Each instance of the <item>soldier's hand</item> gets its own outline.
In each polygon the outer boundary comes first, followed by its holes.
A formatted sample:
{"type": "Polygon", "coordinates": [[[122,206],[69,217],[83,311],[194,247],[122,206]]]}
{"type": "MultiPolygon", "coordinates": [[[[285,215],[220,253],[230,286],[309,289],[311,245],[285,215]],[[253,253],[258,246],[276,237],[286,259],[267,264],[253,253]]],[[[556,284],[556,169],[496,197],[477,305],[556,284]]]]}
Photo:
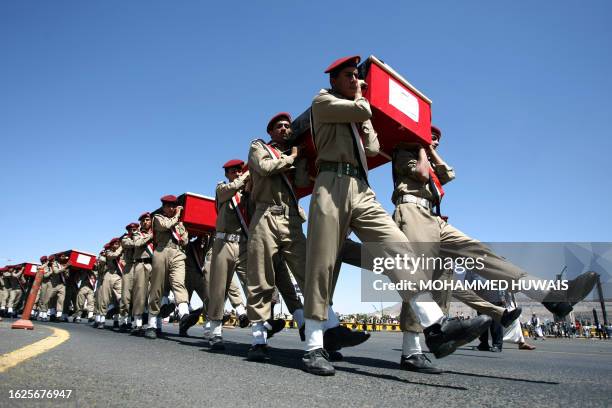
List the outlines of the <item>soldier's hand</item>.
{"type": "Polygon", "coordinates": [[[366,81],[365,83],[365,80],[361,80],[360,78],[359,82],[359,86],[362,92],[364,92],[368,89],[368,85],[366,81]]]}
{"type": "Polygon", "coordinates": [[[183,206],[177,206],[176,209],[176,214],[179,215],[180,215],[183,209],[183,206]]]}
{"type": "Polygon", "coordinates": [[[292,158],[297,158],[299,151],[298,147],[294,146],[291,148],[291,152],[290,156],[294,157],[292,158]]]}

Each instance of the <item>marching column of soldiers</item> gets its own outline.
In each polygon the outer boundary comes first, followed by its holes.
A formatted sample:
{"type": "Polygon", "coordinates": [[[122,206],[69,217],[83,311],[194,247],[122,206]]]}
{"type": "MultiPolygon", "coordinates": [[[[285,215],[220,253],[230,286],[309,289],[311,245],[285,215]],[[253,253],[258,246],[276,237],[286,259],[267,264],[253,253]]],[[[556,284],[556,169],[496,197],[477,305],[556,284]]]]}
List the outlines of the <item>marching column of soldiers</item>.
{"type": "MultiPolygon", "coordinates": [[[[247,162],[236,158],[221,165],[227,180],[216,185],[215,198],[217,210],[216,232],[190,237],[181,220],[183,209],[175,195],[163,195],[159,214],[144,213],[126,227],[126,233],[105,244],[92,271],[73,271],[65,253],[41,258],[42,281],[33,312],[40,321],[69,321],[70,310],[75,323],[86,317],[96,329],[106,328],[106,319],[113,319],[113,329],[154,340],[163,335],[162,319],[174,314],[179,323],[179,333],[184,336],[203,316],[206,321],[203,334],[212,350],[223,351],[224,306],[229,299],[240,327],[252,326],[252,342],[246,358],[253,361],[266,361],[272,358],[268,343],[285,325],[285,321],[274,317],[274,307],[280,292],[291,314],[304,349],[302,368],[315,375],[334,375],[333,361],[343,359],[339,350],[366,342],[371,335],[364,331],[351,330],[341,325],[332,306],[341,262],[372,270],[362,250],[377,258],[423,253],[454,258],[485,255],[486,267],[478,273],[484,278],[508,281],[539,280],[492,252],[489,248],[453,227],[439,211],[445,184],[455,179],[455,173],[437,151],[443,133],[436,126],[431,126],[432,144],[402,143],[394,147],[392,165],[394,214],[389,215],[378,201],[368,178],[367,158],[380,154],[379,138],[371,122],[372,110],[362,91],[368,85],[358,78],[359,55],[337,59],[324,72],[329,75],[330,88],[318,92],[311,105],[311,131],[316,151],[316,176],[308,214],[300,207],[295,189],[312,183],[302,148],[292,145],[291,114],[283,112],[273,116],[265,128],[271,140],[254,139],[249,148],[247,162]],[[192,311],[191,298],[195,292],[202,301],[203,307],[192,311]],[[347,238],[353,232],[365,245],[347,238]],[[307,235],[303,235],[302,224],[308,219],[307,235]],[[304,295],[303,303],[295,287],[304,295]]],[[[400,369],[432,374],[442,372],[423,352],[419,337],[422,331],[427,348],[437,358],[443,358],[484,333],[494,321],[504,327],[512,326],[521,314],[520,307],[505,308],[488,302],[471,291],[427,292],[402,290],[401,329],[403,333],[400,369]],[[454,297],[480,312],[476,318],[465,320],[447,318],[450,297],[454,297]]],[[[524,290],[525,295],[542,303],[550,312],[562,317],[590,293],[596,282],[595,273],[586,273],[569,282],[567,290],[524,290]]],[[[15,317],[26,289],[22,268],[8,267],[0,280],[0,315],[15,317]]],[[[451,279],[453,271],[417,269],[414,273],[398,268],[384,271],[392,282],[451,279]]]]}

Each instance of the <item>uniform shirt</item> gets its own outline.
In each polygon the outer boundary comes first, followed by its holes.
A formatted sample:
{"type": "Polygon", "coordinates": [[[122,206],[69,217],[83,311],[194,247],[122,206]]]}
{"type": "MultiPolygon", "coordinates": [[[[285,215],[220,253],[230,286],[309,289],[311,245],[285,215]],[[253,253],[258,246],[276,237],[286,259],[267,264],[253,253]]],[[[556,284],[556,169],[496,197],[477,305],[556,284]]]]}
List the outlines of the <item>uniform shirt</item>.
{"type": "Polygon", "coordinates": [[[238,234],[242,233],[240,223],[231,200],[237,192],[241,199],[244,197],[242,191],[245,185],[245,180],[247,177],[248,173],[245,173],[230,183],[220,182],[216,187],[216,199],[218,212],[216,222],[216,231],[225,233],[238,234]]]}
{"type": "Polygon", "coordinates": [[[99,256],[97,261],[98,265],[98,278],[99,280],[103,279],[104,275],[106,272],[106,255],[105,257],[106,250],[104,253],[99,256]]]}
{"type": "MultiPolygon", "coordinates": [[[[252,141],[249,153],[248,164],[252,182],[251,198],[256,205],[261,203],[273,205],[285,205],[295,208],[293,202],[292,193],[286,184],[283,180],[282,173],[290,169],[294,162],[294,157],[283,154],[277,159],[271,157],[269,152],[261,145],[261,141],[252,141]]],[[[278,145],[271,143],[273,147],[279,150],[278,145]]]]}
{"type": "MultiPolygon", "coordinates": [[[[418,155],[418,150],[398,150],[395,154],[393,164],[393,170],[395,173],[395,179],[396,185],[392,197],[394,203],[398,197],[405,194],[409,194],[432,201],[434,198],[429,182],[420,180],[417,169],[418,155]]],[[[431,165],[437,176],[441,184],[445,184],[454,179],[455,175],[454,169],[446,165],[435,165],[432,163],[431,165]]]]}
{"type": "Polygon", "coordinates": [[[106,255],[106,271],[109,273],[116,273],[120,272],[118,268],[117,263],[121,261],[121,255],[123,251],[123,247],[119,247],[116,251],[109,250],[106,255]]]}
{"type": "Polygon", "coordinates": [[[48,282],[50,277],[52,273],[49,263],[47,263],[42,266],[43,268],[43,282],[48,282]]]}
{"type": "Polygon", "coordinates": [[[123,258],[127,265],[128,264],[132,264],[134,260],[134,242],[131,236],[130,235],[126,235],[122,238],[121,242],[121,246],[123,249],[123,258]]]}
{"type": "Polygon", "coordinates": [[[152,258],[148,251],[147,253],[146,247],[148,243],[152,241],[154,233],[140,230],[135,233],[133,237],[134,249],[134,260],[147,259],[152,258]]]}
{"type": "Polygon", "coordinates": [[[379,144],[377,136],[370,121],[372,114],[369,102],[363,97],[353,100],[349,100],[330,90],[322,89],[314,99],[312,105],[314,136],[314,142],[317,152],[317,165],[320,161],[339,162],[348,163],[359,168],[358,154],[355,150],[353,135],[350,124],[355,123],[361,135],[366,156],[376,156],[379,151],[379,144]]]}
{"type": "Polygon", "coordinates": [[[67,277],[69,270],[68,264],[67,263],[63,265],[55,261],[54,261],[52,265],[52,271],[50,277],[50,281],[53,286],[59,285],[64,283],[67,277]]]}
{"type": "Polygon", "coordinates": [[[172,235],[172,229],[176,228],[181,241],[179,244],[184,247],[188,242],[188,234],[183,224],[179,220],[178,212],[176,215],[170,218],[167,217],[162,214],[156,214],[153,219],[153,229],[157,248],[161,250],[167,246],[170,242],[174,242],[172,235]]]}

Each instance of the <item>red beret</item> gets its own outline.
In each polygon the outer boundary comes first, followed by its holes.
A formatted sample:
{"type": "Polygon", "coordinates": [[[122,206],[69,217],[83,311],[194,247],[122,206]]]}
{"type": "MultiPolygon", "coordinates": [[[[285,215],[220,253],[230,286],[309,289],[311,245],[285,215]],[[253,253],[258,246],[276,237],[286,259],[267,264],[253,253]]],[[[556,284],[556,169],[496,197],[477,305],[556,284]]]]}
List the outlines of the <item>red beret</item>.
{"type": "Polygon", "coordinates": [[[47,256],[44,256],[40,257],[40,262],[43,263],[47,261],[48,259],[48,257],[47,256]]]}
{"type": "Polygon", "coordinates": [[[342,69],[348,66],[352,66],[356,67],[358,63],[362,60],[359,55],[354,55],[352,56],[344,57],[337,60],[330,64],[324,72],[326,73],[330,73],[337,70],[342,69]]]}
{"type": "Polygon", "coordinates": [[[441,132],[439,128],[433,125],[431,125],[431,133],[434,134],[434,133],[438,135],[439,137],[441,136],[441,132]]]}
{"type": "Polygon", "coordinates": [[[55,255],[50,255],[48,258],[49,261],[53,261],[55,259],[55,255]]]}
{"type": "Polygon", "coordinates": [[[275,123],[282,118],[286,118],[290,123],[292,120],[292,118],[290,114],[286,112],[280,112],[273,116],[269,121],[267,127],[267,132],[270,132],[271,129],[274,124],[275,123]]]}
{"type": "Polygon", "coordinates": [[[147,217],[151,217],[151,216],[150,212],[145,212],[139,216],[138,220],[141,221],[142,221],[142,219],[147,217]]]}
{"type": "Polygon", "coordinates": [[[243,161],[239,159],[233,159],[228,161],[221,167],[225,169],[235,167],[241,167],[244,165],[244,161],[243,161]]]}
{"type": "Polygon", "coordinates": [[[115,243],[120,242],[120,239],[118,238],[113,238],[109,243],[110,244],[109,246],[115,243]]]}
{"type": "Polygon", "coordinates": [[[105,245],[104,243],[104,249],[107,250],[110,248],[110,243],[106,243],[105,245]]]}
{"type": "Polygon", "coordinates": [[[173,195],[166,195],[162,197],[160,199],[162,203],[176,203],[177,201],[177,197],[173,195]]]}
{"type": "Polygon", "coordinates": [[[140,227],[139,223],[133,222],[129,224],[125,227],[128,231],[132,228],[136,228],[140,227]]]}

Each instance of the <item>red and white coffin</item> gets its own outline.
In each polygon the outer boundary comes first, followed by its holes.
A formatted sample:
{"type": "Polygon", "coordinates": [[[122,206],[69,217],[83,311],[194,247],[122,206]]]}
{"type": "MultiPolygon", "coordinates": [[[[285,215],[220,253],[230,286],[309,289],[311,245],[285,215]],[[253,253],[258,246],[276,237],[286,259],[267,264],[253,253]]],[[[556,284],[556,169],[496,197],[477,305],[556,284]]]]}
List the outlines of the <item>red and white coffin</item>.
{"type": "Polygon", "coordinates": [[[193,193],[187,192],[178,197],[179,202],[184,208],[181,216],[181,220],[191,235],[200,235],[204,233],[214,232],[216,228],[216,223],[217,211],[214,198],[193,193]]]}
{"type": "MultiPolygon", "coordinates": [[[[380,155],[368,158],[368,167],[372,169],[389,161],[393,148],[401,142],[431,144],[431,100],[427,97],[392,68],[374,56],[370,56],[358,67],[360,78],[368,82],[368,87],[363,95],[369,100],[372,111],[372,124],[378,135],[381,151],[380,155]]],[[[301,146],[309,162],[309,171],[312,177],[316,177],[316,170],[314,164],[316,153],[310,130],[310,107],[292,122],[294,137],[291,144],[301,146]]],[[[297,190],[300,197],[310,194],[311,188],[297,190]]]]}
{"type": "MultiPolygon", "coordinates": [[[[179,205],[183,206],[183,210],[181,216],[181,220],[186,228],[190,236],[198,236],[207,233],[214,232],[216,228],[216,222],[217,212],[214,198],[194,193],[188,192],[177,197],[179,205]]],[[[162,214],[162,209],[159,208],[151,214],[162,214]]]]}
{"type": "Polygon", "coordinates": [[[95,264],[97,259],[95,255],[83,251],[72,249],[54,254],[56,258],[60,255],[66,253],[69,258],[69,262],[71,267],[76,268],[87,270],[92,270],[95,264]]]}
{"type": "Polygon", "coordinates": [[[30,277],[34,277],[36,274],[40,265],[33,263],[25,263],[23,264],[24,268],[24,276],[30,277]]]}

